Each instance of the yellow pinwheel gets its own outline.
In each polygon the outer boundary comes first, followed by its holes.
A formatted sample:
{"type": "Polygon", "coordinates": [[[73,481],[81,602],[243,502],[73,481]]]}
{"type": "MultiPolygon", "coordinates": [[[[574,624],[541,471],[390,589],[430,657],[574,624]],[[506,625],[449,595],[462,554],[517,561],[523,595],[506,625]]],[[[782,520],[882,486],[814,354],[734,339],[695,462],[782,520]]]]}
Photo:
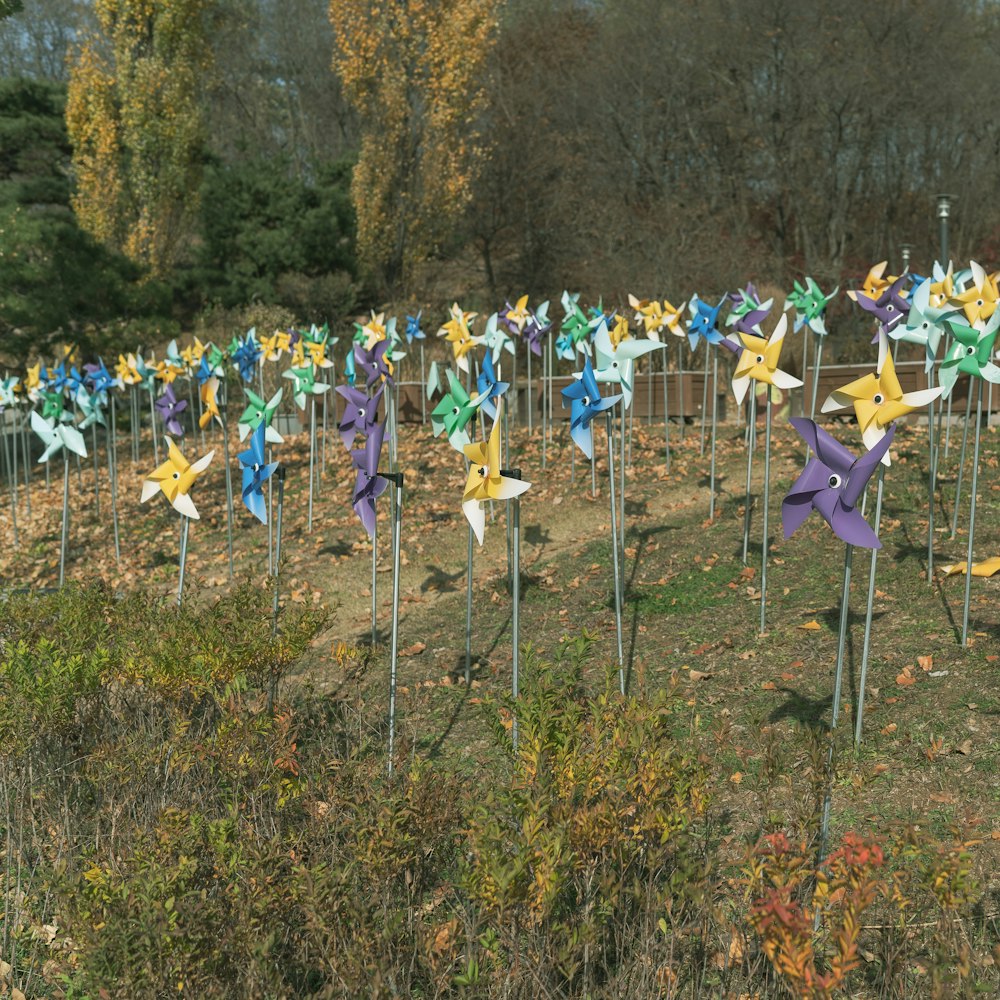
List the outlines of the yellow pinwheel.
{"type": "Polygon", "coordinates": [[[290,335],[287,331],[276,330],[274,334],[270,337],[263,337],[261,341],[261,347],[264,353],[265,360],[272,362],[278,361],[284,352],[290,350],[290,335]]]}
{"type": "Polygon", "coordinates": [[[199,418],[199,427],[203,430],[213,418],[217,418],[221,423],[221,414],[218,407],[217,393],[219,382],[217,376],[210,376],[200,387],[200,397],[202,405],[202,412],[199,418]]]}
{"type": "Polygon", "coordinates": [[[645,334],[650,339],[659,340],[659,333],[665,324],[666,318],[662,305],[656,300],[641,300],[629,293],[628,300],[630,305],[635,311],[634,320],[642,324],[645,334]]]}
{"type": "Polygon", "coordinates": [[[30,398],[34,399],[36,394],[40,391],[41,385],[41,361],[34,365],[27,367],[24,383],[24,389],[30,398]]]}
{"type": "Polygon", "coordinates": [[[200,364],[205,347],[198,337],[194,337],[194,343],[181,350],[180,354],[190,373],[193,372],[200,364]]]}
{"type": "Polygon", "coordinates": [[[801,386],[802,381],[778,368],[781,348],[787,328],[787,314],[782,314],[773,332],[768,339],[740,332],[739,336],[743,349],[738,359],[732,383],[735,398],[738,404],[742,404],[752,380],[765,383],[781,389],[788,389],[801,386]]]}
{"type": "Polygon", "coordinates": [[[930,306],[936,309],[941,309],[951,300],[954,295],[954,284],[952,268],[949,263],[948,271],[940,281],[932,282],[929,287],[929,293],[928,302],[930,306]]]}
{"type": "Polygon", "coordinates": [[[614,327],[609,329],[608,333],[612,345],[615,349],[625,340],[631,339],[628,320],[626,316],[620,314],[615,317],[614,327]]]}
{"type": "Polygon", "coordinates": [[[143,483],[140,501],[144,503],[161,490],[176,511],[190,519],[199,519],[199,514],[189,495],[189,491],[198,477],[208,466],[214,455],[214,449],[194,463],[189,463],[171,439],[167,436],[165,440],[168,446],[168,459],[153,471],[143,483]]]}
{"type": "Polygon", "coordinates": [[[364,338],[364,346],[366,350],[371,350],[375,344],[387,338],[387,331],[384,312],[376,314],[372,309],[370,318],[367,322],[361,325],[360,332],[364,338]]]}
{"type": "Polygon", "coordinates": [[[154,364],[155,377],[167,385],[172,384],[181,373],[181,369],[170,363],[166,359],[162,359],[154,364]]]}
{"type": "Polygon", "coordinates": [[[522,494],[530,487],[530,483],[501,475],[501,411],[502,401],[497,401],[497,415],[487,441],[464,445],[464,453],[470,464],[469,474],[463,495],[463,510],[480,545],[484,544],[485,514],[483,503],[492,500],[509,500],[522,494]]]}
{"type": "MultiPolygon", "coordinates": [[[[888,339],[884,331],[879,331],[879,353],[876,371],[852,382],[833,392],[824,403],[822,409],[824,413],[853,405],[865,446],[870,451],[883,439],[890,424],[898,418],[925,406],[940,396],[943,390],[942,386],[904,393],[895,372],[893,360],[888,348],[888,339]]],[[[888,449],[882,458],[883,464],[890,465],[888,449]]]]}
{"type": "Polygon", "coordinates": [[[970,325],[977,326],[989,319],[997,308],[998,290],[993,280],[977,262],[971,260],[970,265],[972,273],[972,284],[963,292],[953,296],[952,303],[962,309],[970,325]]]}
{"type": "Polygon", "coordinates": [[[467,373],[469,369],[467,354],[472,351],[476,343],[470,331],[470,324],[477,314],[464,312],[455,302],[450,311],[451,318],[438,330],[438,336],[444,336],[451,343],[456,363],[460,370],[467,373]]]}
{"type": "Polygon", "coordinates": [[[514,324],[517,328],[519,333],[523,333],[524,327],[530,317],[530,313],[527,307],[529,295],[523,295],[517,301],[514,307],[505,313],[505,319],[514,324]]]}
{"type": "Polygon", "coordinates": [[[327,338],[325,337],[319,341],[308,341],[306,344],[306,350],[308,354],[308,360],[315,366],[319,368],[329,368],[333,366],[333,362],[326,356],[327,338]]]}
{"type": "Polygon", "coordinates": [[[858,295],[863,295],[869,298],[877,298],[880,292],[895,281],[895,277],[885,277],[884,273],[887,266],[887,261],[883,261],[872,265],[860,288],[855,290],[848,290],[847,296],[856,302],[858,295]]]}
{"type": "Polygon", "coordinates": [[[682,302],[680,306],[675,308],[668,300],[664,300],[663,305],[663,316],[664,314],[663,326],[667,329],[674,335],[680,337],[686,337],[686,332],[683,319],[683,315],[687,307],[687,302],[682,302]]]}
{"type": "Polygon", "coordinates": [[[120,354],[118,362],[116,366],[116,374],[121,380],[123,385],[138,385],[142,380],[137,368],[137,362],[133,353],[126,356],[120,354]]]}

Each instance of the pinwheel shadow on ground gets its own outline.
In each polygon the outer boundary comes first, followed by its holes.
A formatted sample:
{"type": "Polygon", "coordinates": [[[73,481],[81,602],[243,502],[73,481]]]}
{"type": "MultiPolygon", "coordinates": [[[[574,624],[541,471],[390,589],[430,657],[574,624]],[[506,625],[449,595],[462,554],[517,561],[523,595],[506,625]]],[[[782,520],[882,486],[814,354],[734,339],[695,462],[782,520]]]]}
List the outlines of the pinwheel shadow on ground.
{"type": "MultiPolygon", "coordinates": [[[[780,499],[803,465],[801,442],[789,428],[774,426],[767,636],[758,637],[762,453],[754,454],[750,565],[740,563],[745,454],[739,429],[728,426],[718,441],[718,480],[735,490],[717,497],[716,518],[708,522],[708,453],[700,456],[696,432],[672,443],[671,473],[665,473],[662,428],[637,426],[626,482],[625,645],[631,691],[675,683],[691,708],[685,727],[695,733],[715,776],[717,801],[733,817],[749,816],[764,779],[755,747],[770,728],[794,746],[798,730],[827,724],[832,693],[844,548],[815,513],[788,542],[780,533],[780,499]]],[[[864,788],[839,793],[835,824],[874,809],[904,819],[926,815],[929,795],[941,796],[940,823],[952,822],[968,808],[996,807],[997,736],[990,728],[1000,709],[993,682],[1000,645],[999,580],[973,581],[973,648],[958,649],[954,624],[961,619],[963,576],[926,582],[926,465],[919,447],[926,431],[914,426],[901,435],[900,458],[888,471],[866,707],[866,737],[857,766],[867,768],[864,788]],[[971,738],[974,750],[927,759],[923,752],[934,736],[957,748],[971,738]],[[889,768],[876,779],[870,776],[875,761],[889,768]],[[933,668],[923,671],[916,657],[930,657],[933,668]]],[[[485,545],[475,551],[472,688],[463,685],[467,529],[459,501],[465,473],[459,456],[418,426],[403,427],[399,464],[406,474],[402,552],[398,727],[401,752],[429,756],[469,777],[492,762],[483,698],[509,690],[511,657],[504,512],[487,525],[485,545]]],[[[388,503],[379,505],[378,646],[369,650],[371,549],[349,506],[351,472],[334,436],[315,498],[313,534],[306,531],[308,437],[298,434],[280,452],[288,467],[281,602],[327,605],[334,619],[281,689],[285,698],[309,684],[336,705],[348,700],[374,753],[383,745],[386,729],[391,578],[388,503]],[[357,647],[357,661],[342,667],[330,655],[332,642],[357,647]]],[[[528,443],[523,427],[512,434],[512,458],[534,483],[522,507],[522,643],[549,654],[561,639],[585,629],[595,637],[588,682],[599,685],[615,649],[606,460],[598,463],[598,497],[593,500],[584,464],[571,485],[567,448],[557,440],[542,471],[539,433],[528,443]]],[[[105,487],[99,520],[85,462],[82,489],[71,488],[70,579],[102,575],[117,587],[139,586],[167,602],[176,587],[177,520],[166,504],[138,506],[139,481],[152,465],[148,437],[137,467],[121,452],[122,572],[115,571],[105,487]]],[[[36,472],[20,550],[5,536],[0,575],[37,588],[51,586],[58,569],[60,481],[46,492],[36,472]]],[[[196,492],[201,520],[192,526],[188,566],[191,599],[207,599],[228,587],[220,452],[196,492]]],[[[860,554],[855,560],[841,740],[848,746],[857,692],[868,563],[860,554]]],[[[1000,552],[1000,500],[995,468],[1000,437],[984,435],[976,550],[984,556],[1000,552]]],[[[956,540],[948,539],[957,448],[940,468],[943,498],[935,511],[938,564],[965,559],[967,486],[956,540]]],[[[234,537],[237,576],[250,575],[266,587],[266,532],[237,507],[234,537]]],[[[834,432],[853,444],[855,429],[845,425],[834,432]]],[[[206,447],[220,447],[218,432],[208,435],[206,447]]],[[[730,822],[748,837],[747,819],[730,822]]]]}

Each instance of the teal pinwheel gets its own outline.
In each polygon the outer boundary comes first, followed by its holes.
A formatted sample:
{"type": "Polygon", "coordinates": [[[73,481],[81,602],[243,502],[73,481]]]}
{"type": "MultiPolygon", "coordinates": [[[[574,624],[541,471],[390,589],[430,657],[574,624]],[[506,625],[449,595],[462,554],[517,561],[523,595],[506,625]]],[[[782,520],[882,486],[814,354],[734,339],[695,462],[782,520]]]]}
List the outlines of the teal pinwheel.
{"type": "Polygon", "coordinates": [[[79,424],[79,429],[85,429],[94,425],[106,426],[101,396],[98,392],[90,393],[82,386],[76,396],[76,403],[84,417],[79,424]]]}
{"type": "Polygon", "coordinates": [[[32,428],[45,445],[45,449],[39,460],[39,464],[47,463],[53,455],[63,449],[74,453],[81,457],[87,457],[87,451],[83,437],[79,430],[71,423],[51,422],[46,420],[36,411],[31,412],[31,422],[32,428]]]}
{"type": "Polygon", "coordinates": [[[481,401],[481,397],[471,398],[451,368],[447,370],[450,391],[444,395],[431,414],[432,429],[435,437],[445,432],[452,447],[459,451],[464,451],[464,447],[471,442],[466,428],[478,409],[481,401]]]}
{"type": "MultiPolygon", "coordinates": [[[[666,344],[643,338],[630,338],[620,340],[616,346],[612,342],[607,323],[602,321],[598,327],[594,340],[595,360],[594,373],[597,383],[614,384],[620,386],[625,410],[631,406],[633,392],[633,369],[635,360],[658,349],[666,349],[666,344]]],[[[577,373],[576,377],[581,378],[583,373],[577,373]]]]}
{"type": "Polygon", "coordinates": [[[940,306],[936,306],[931,303],[932,278],[925,278],[917,285],[912,294],[910,306],[905,323],[899,322],[888,331],[893,339],[916,344],[925,347],[925,370],[929,371],[933,368],[945,330],[945,321],[948,316],[956,313],[958,307],[947,302],[940,306]]]}

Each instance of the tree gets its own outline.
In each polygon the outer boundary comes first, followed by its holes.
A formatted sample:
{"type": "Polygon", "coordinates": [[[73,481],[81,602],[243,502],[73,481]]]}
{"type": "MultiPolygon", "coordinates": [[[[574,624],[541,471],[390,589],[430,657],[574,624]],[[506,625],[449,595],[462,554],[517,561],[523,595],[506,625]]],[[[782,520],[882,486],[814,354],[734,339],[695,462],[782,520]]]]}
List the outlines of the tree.
{"type": "Polygon", "coordinates": [[[454,237],[456,227],[472,197],[473,186],[490,148],[482,122],[485,70],[497,44],[499,0],[330,0],[329,12],[337,43],[334,64],[348,98],[358,112],[362,135],[351,187],[358,221],[358,257],[376,280],[392,289],[409,278],[414,264],[444,249],[454,237]]]}
{"type": "Polygon", "coordinates": [[[71,71],[66,119],[73,145],[77,190],[72,203],[82,226],[101,241],[124,252],[155,276],[166,275],[185,245],[195,219],[202,168],[204,133],[200,93],[209,62],[209,39],[214,0],[94,0],[99,32],[83,42],[71,71]]]}
{"type": "MultiPolygon", "coordinates": [[[[6,359],[19,361],[61,336],[92,346],[90,325],[132,314],[139,269],[125,258],[104,247],[79,228],[69,206],[68,170],[71,152],[64,121],[65,87],[45,81],[0,80],[0,329],[2,349],[6,359]]],[[[142,297],[145,304],[152,300],[147,287],[142,297]]]]}

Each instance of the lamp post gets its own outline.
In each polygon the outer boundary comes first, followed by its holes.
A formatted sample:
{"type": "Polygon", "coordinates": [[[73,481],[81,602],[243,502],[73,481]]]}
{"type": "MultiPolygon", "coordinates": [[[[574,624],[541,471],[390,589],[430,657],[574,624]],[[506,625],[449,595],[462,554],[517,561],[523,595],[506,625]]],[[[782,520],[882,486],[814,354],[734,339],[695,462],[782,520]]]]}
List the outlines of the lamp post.
{"type": "Polygon", "coordinates": [[[903,269],[904,272],[908,270],[912,251],[912,244],[904,242],[905,243],[900,244],[900,250],[902,259],[903,269]]]}
{"type": "Polygon", "coordinates": [[[948,221],[952,203],[957,196],[949,194],[938,194],[936,198],[937,204],[937,215],[940,226],[940,259],[942,267],[947,269],[948,261],[948,221]]]}

